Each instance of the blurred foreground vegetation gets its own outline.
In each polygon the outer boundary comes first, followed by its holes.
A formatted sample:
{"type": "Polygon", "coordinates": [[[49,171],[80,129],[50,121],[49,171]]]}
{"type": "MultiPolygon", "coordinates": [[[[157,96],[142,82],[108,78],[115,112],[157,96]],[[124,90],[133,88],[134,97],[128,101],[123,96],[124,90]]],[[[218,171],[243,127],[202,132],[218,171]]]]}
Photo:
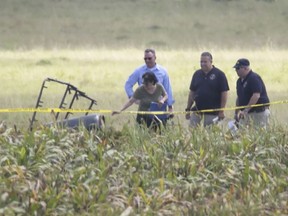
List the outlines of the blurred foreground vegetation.
{"type": "Polygon", "coordinates": [[[159,134],[151,133],[147,130],[125,126],[122,130],[116,131],[112,128],[107,128],[102,131],[93,131],[89,132],[84,129],[78,131],[56,128],[45,128],[28,133],[22,133],[11,128],[5,129],[1,126],[0,143],[0,193],[0,214],[8,215],[162,215],[288,215],[287,206],[288,194],[287,185],[288,168],[287,127],[279,126],[272,127],[268,131],[256,130],[244,130],[238,134],[238,138],[233,139],[228,132],[216,126],[209,129],[200,128],[188,131],[177,124],[159,134]]]}

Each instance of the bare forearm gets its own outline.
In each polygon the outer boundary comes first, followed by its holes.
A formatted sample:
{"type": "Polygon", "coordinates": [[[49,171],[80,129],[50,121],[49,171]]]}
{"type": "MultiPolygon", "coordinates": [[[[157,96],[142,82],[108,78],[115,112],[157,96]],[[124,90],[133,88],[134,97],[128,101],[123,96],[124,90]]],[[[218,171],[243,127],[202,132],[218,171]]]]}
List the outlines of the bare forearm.
{"type": "Polygon", "coordinates": [[[189,109],[190,110],[194,102],[194,92],[192,91],[190,91],[188,97],[187,105],[186,109],[189,109]]]}
{"type": "MultiPolygon", "coordinates": [[[[239,105],[239,100],[237,96],[236,100],[236,104],[235,102],[237,108],[239,105]]],[[[240,110],[241,109],[235,109],[235,114],[237,114],[240,110]]]]}
{"type": "Polygon", "coordinates": [[[132,98],[129,99],[127,103],[123,105],[122,109],[120,110],[121,112],[125,110],[133,104],[136,100],[136,99],[132,97],[132,98]]]}
{"type": "MultiPolygon", "coordinates": [[[[260,93],[254,93],[251,97],[248,104],[247,105],[247,106],[251,106],[256,104],[258,101],[260,97],[260,93]]],[[[249,107],[246,108],[247,110],[248,111],[252,108],[248,108],[249,107]]]]}
{"type": "Polygon", "coordinates": [[[222,92],[221,95],[221,102],[220,106],[222,106],[219,108],[225,108],[227,101],[228,94],[226,90],[225,92],[222,92]]]}
{"type": "Polygon", "coordinates": [[[163,103],[168,100],[168,95],[166,93],[166,96],[165,94],[161,100],[163,103]]]}
{"type": "Polygon", "coordinates": [[[223,107],[224,108],[225,108],[227,101],[227,95],[228,95],[227,91],[225,91],[221,93],[221,99],[220,106],[221,110],[219,110],[218,115],[219,119],[221,120],[225,118],[224,111],[223,107]]]}

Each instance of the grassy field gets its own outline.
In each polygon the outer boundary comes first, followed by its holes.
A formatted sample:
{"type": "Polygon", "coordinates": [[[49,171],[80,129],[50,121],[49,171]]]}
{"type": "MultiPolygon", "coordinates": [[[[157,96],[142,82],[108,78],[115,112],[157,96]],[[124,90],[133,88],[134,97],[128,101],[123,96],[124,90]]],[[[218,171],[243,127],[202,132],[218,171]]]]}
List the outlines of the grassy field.
{"type": "Polygon", "coordinates": [[[234,139],[219,127],[215,127],[206,130],[199,128],[189,131],[180,126],[169,127],[160,135],[126,125],[120,130],[116,131],[111,128],[107,128],[103,131],[95,131],[89,132],[83,129],[76,131],[57,128],[53,127],[34,131],[30,133],[23,133],[10,129],[4,130],[1,125],[0,144],[0,189],[1,193],[0,214],[5,215],[158,215],[282,215],[287,215],[287,177],[288,173],[287,164],[288,151],[287,146],[288,139],[286,127],[280,125],[271,127],[268,131],[248,129],[238,133],[238,138],[234,139]]]}
{"type": "MultiPolygon", "coordinates": [[[[20,51],[6,51],[0,52],[0,65],[2,73],[2,88],[6,90],[0,93],[1,104],[1,108],[34,108],[43,80],[49,77],[73,84],[89,96],[97,100],[98,104],[94,109],[115,110],[120,109],[123,104],[127,99],[124,89],[125,82],[130,73],[138,66],[143,63],[143,50],[132,49],[116,50],[98,49],[100,50],[58,50],[48,51],[42,50],[20,51]]],[[[232,67],[238,58],[242,57],[246,57],[250,59],[252,68],[261,75],[265,82],[271,102],[287,100],[288,82],[287,51],[263,50],[246,52],[242,51],[233,51],[223,50],[221,51],[211,50],[214,56],[214,64],[225,72],[230,86],[229,97],[227,107],[234,107],[236,94],[235,89],[235,84],[237,79],[237,75],[232,67]]],[[[168,51],[158,50],[157,56],[158,62],[163,65],[168,69],[173,89],[175,100],[175,111],[183,111],[186,105],[189,86],[193,72],[199,67],[199,56],[202,51],[198,50],[168,51]]],[[[54,108],[58,106],[64,93],[64,89],[55,84],[48,84],[48,89],[45,89],[43,96],[44,107],[50,107],[54,108]]],[[[28,119],[31,118],[32,113],[1,113],[2,119],[8,121],[10,125],[17,124],[22,127],[28,124],[28,119]]],[[[274,121],[286,124],[288,119],[286,114],[287,104],[279,104],[271,106],[274,121]]],[[[134,115],[123,114],[112,118],[108,114],[106,117],[109,122],[120,127],[132,119],[134,115]]],[[[89,106],[81,100],[75,103],[75,108],[80,108],[84,109],[89,106]]],[[[187,122],[182,114],[177,114],[175,120],[179,121],[185,126],[187,122]]],[[[39,120],[51,121],[49,114],[44,115],[39,115],[39,120]]],[[[227,118],[233,118],[233,111],[226,111],[227,118]]],[[[138,110],[136,105],[128,110],[138,110]]]]}
{"type": "MultiPolygon", "coordinates": [[[[175,118],[160,135],[135,126],[135,115],[125,113],[115,116],[106,113],[106,128],[98,131],[76,130],[54,127],[34,127],[33,131],[27,131],[32,113],[0,113],[0,215],[168,215],[288,215],[288,201],[287,185],[288,168],[287,104],[271,104],[272,124],[268,130],[242,129],[233,138],[224,124],[205,129],[200,127],[190,131],[182,112],[185,108],[192,74],[199,66],[199,57],[202,51],[210,51],[214,57],[214,65],[225,71],[230,87],[227,107],[234,107],[236,94],[235,87],[237,76],[232,67],[238,58],[245,57],[250,59],[252,69],[261,75],[266,85],[271,102],[288,100],[288,40],[286,36],[288,16],[288,0],[282,0],[85,0],[0,0],[0,70],[1,76],[0,109],[11,108],[34,108],[43,80],[48,77],[68,82],[99,102],[95,109],[118,110],[127,99],[124,90],[124,83],[131,72],[143,62],[143,50],[149,46],[157,49],[157,62],[168,69],[175,99],[175,118]]],[[[48,82],[43,97],[44,107],[58,107],[64,91],[64,87],[48,82]]],[[[50,113],[38,114],[37,118],[40,124],[54,121],[50,113]]],[[[74,108],[86,109],[88,105],[83,99],[75,102],[74,108]]],[[[225,111],[228,120],[232,118],[234,111],[225,111]]],[[[128,110],[137,110],[137,106],[133,106],[128,110]]]]}
{"type": "Polygon", "coordinates": [[[127,47],[141,49],[152,46],[164,49],[203,49],[203,47],[211,47],[219,49],[252,49],[265,47],[282,48],[288,48],[288,39],[286,35],[288,16],[287,8],[288,4],[287,0],[162,0],[87,0],[83,1],[77,0],[51,0],[47,1],[29,0],[0,0],[0,49],[7,49],[56,48],[96,48],[100,47],[118,49],[127,47]]]}

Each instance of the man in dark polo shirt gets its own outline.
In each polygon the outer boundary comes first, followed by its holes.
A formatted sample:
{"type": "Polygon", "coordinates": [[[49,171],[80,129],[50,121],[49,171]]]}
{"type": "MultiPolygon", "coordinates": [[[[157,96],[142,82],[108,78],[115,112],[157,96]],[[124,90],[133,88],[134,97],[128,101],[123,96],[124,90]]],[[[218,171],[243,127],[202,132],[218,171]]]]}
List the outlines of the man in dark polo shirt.
{"type": "Polygon", "coordinates": [[[221,121],[225,116],[223,110],[219,111],[207,112],[202,112],[203,110],[225,108],[227,100],[227,94],[229,87],[225,74],[220,70],[212,65],[213,60],[212,55],[208,52],[202,52],[200,62],[201,69],[196,71],[193,75],[190,86],[190,90],[188,98],[187,106],[185,110],[186,112],[186,120],[190,119],[190,127],[195,127],[199,125],[203,118],[204,126],[213,124],[213,119],[217,118],[221,121]],[[187,112],[192,110],[193,111],[191,115],[187,112]],[[192,106],[195,101],[194,107],[192,106]]]}
{"type": "Polygon", "coordinates": [[[258,126],[266,128],[269,122],[270,113],[268,103],[269,105],[269,100],[264,82],[258,74],[254,72],[250,69],[250,63],[248,59],[242,58],[235,63],[234,67],[239,77],[237,81],[237,93],[236,106],[247,106],[244,110],[244,108],[236,110],[235,115],[236,120],[240,120],[239,121],[241,125],[246,126],[253,124],[254,126],[258,126]],[[257,104],[261,105],[262,104],[266,104],[262,106],[257,106],[257,104]]]}

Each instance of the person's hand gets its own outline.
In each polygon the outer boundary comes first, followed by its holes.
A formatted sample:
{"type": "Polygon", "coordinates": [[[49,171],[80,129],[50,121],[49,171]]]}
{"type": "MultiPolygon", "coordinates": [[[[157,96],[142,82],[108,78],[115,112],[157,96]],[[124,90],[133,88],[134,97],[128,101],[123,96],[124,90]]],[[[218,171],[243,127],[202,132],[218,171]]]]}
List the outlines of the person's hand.
{"type": "Polygon", "coordinates": [[[172,119],[170,118],[174,118],[173,110],[173,106],[168,106],[168,112],[170,113],[168,117],[168,118],[172,119]]]}
{"type": "Polygon", "coordinates": [[[239,122],[239,112],[236,112],[234,115],[234,120],[237,122],[239,122]]]}
{"type": "Polygon", "coordinates": [[[161,108],[165,102],[162,98],[161,100],[158,101],[158,107],[161,108]]]}
{"type": "Polygon", "coordinates": [[[239,111],[238,114],[238,119],[245,119],[246,118],[248,114],[248,110],[244,109],[243,111],[239,111]]]}
{"type": "Polygon", "coordinates": [[[237,116],[239,120],[240,119],[244,119],[245,117],[245,113],[243,111],[239,111],[237,116]]]}
{"type": "Polygon", "coordinates": [[[190,110],[189,112],[186,108],[186,112],[185,117],[188,121],[190,118],[190,110]]]}
{"type": "Polygon", "coordinates": [[[112,114],[112,116],[118,114],[120,114],[120,111],[113,111],[112,114]]]}
{"type": "Polygon", "coordinates": [[[219,121],[223,120],[225,117],[224,111],[219,111],[218,115],[219,121]]]}

